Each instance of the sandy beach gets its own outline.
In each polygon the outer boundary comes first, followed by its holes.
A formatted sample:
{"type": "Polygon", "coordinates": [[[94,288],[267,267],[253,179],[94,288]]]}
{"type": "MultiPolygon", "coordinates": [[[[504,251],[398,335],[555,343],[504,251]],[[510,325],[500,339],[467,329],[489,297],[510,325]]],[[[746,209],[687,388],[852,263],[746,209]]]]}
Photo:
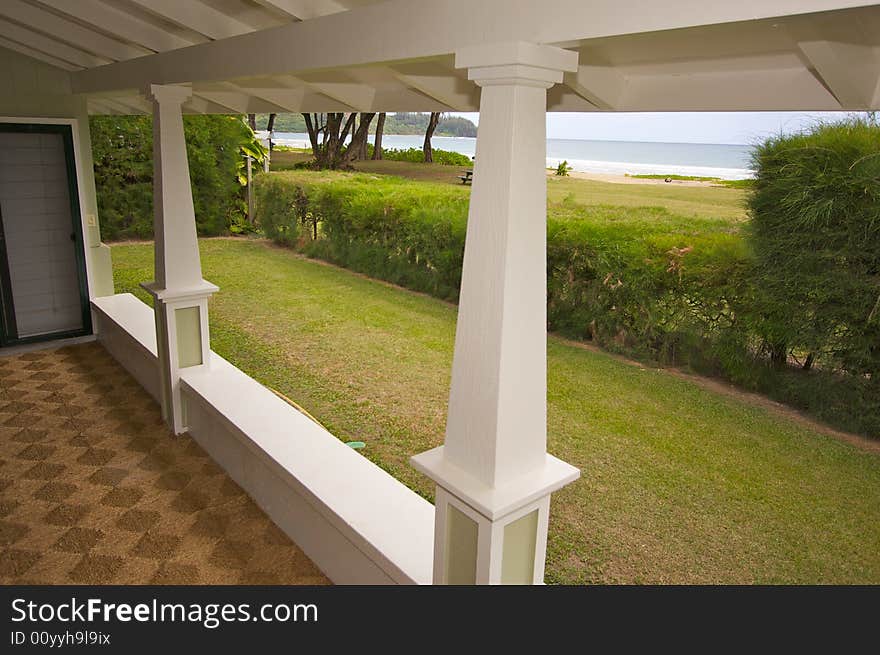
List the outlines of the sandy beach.
{"type": "MultiPolygon", "coordinates": [[[[620,174],[596,173],[591,172],[569,171],[569,177],[577,179],[581,179],[605,182],[618,184],[641,185],[659,185],[699,187],[702,186],[715,186],[714,182],[708,181],[686,180],[672,180],[666,183],[664,179],[648,178],[640,178],[632,177],[620,174]]],[[[555,177],[555,171],[548,170],[548,177],[555,177]]]]}

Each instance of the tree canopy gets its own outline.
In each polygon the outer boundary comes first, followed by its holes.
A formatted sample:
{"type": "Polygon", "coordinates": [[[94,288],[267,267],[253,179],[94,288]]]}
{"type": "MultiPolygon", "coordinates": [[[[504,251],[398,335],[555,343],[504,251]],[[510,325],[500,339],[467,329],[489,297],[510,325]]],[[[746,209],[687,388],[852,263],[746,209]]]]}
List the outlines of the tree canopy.
{"type": "MultiPolygon", "coordinates": [[[[90,120],[95,177],[102,238],[109,240],[132,238],[150,238],[153,234],[153,200],[152,121],[149,116],[92,116],[90,120]]],[[[224,234],[230,226],[243,221],[246,210],[240,176],[245,149],[257,147],[253,142],[253,134],[240,116],[205,116],[184,116],[184,125],[196,220],[199,233],[203,235],[224,234]]]]}

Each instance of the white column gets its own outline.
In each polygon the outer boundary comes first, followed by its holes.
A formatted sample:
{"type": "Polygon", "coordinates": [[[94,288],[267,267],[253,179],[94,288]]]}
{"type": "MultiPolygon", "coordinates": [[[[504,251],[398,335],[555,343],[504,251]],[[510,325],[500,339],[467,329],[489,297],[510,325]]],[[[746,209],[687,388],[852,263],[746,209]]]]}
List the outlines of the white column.
{"type": "Polygon", "coordinates": [[[526,43],[507,43],[468,48],[456,53],[456,67],[469,69],[469,77],[482,87],[479,126],[467,231],[445,445],[414,457],[411,464],[437,482],[434,557],[434,583],[543,583],[550,493],[579,477],[579,470],[546,453],[546,92],[567,71],[577,70],[577,53],[557,48],[526,43]]]}
{"type": "Polygon", "coordinates": [[[179,370],[192,366],[208,366],[210,357],[207,299],[219,288],[202,279],[201,267],[181,109],[182,103],[191,96],[191,89],[177,86],[151,85],[146,94],[153,104],[155,280],[142,285],[154,298],[163,416],[176,435],[186,431],[186,418],[179,387],[179,370]]]}

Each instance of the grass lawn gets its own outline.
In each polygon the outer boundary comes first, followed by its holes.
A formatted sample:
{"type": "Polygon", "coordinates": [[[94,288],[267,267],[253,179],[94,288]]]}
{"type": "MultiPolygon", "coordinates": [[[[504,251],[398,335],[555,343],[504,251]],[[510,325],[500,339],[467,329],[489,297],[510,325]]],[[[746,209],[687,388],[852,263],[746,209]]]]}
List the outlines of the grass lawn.
{"type": "MultiPolygon", "coordinates": [[[[552,337],[549,341],[549,451],[582,469],[583,478],[553,496],[546,581],[557,583],[880,583],[880,458],[797,424],[774,411],[716,393],[664,371],[637,367],[552,337]]],[[[300,403],[342,439],[367,442],[363,454],[427,498],[433,486],[408,466],[408,457],[442,443],[457,310],[446,303],[385,285],[254,240],[213,239],[201,242],[204,277],[222,288],[211,301],[212,347],[251,375],[300,403]]],[[[152,278],[152,247],[148,243],[113,246],[116,290],[147,298],[137,283],[152,278]]]]}

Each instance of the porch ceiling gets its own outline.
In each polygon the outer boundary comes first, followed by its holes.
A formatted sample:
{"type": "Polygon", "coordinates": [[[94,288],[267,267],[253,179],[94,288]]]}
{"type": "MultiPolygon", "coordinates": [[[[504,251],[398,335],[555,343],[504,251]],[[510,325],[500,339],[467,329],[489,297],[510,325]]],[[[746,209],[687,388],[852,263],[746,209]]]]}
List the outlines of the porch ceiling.
{"type": "Polygon", "coordinates": [[[0,584],[196,584],[327,584],[323,574],[190,437],[171,436],[154,401],[97,342],[55,350],[0,357],[0,584]]]}
{"type": "Polygon", "coordinates": [[[91,113],[145,113],[150,109],[139,93],[150,83],[192,84],[195,93],[185,110],[198,113],[334,111],[477,111],[480,91],[454,63],[454,51],[470,44],[520,40],[556,45],[578,51],[580,67],[549,92],[549,111],[818,110],[880,109],[880,4],[841,0],[744,0],[734,3],[675,0],[665,3],[646,3],[639,0],[389,0],[186,0],[5,0],[0,5],[0,47],[15,49],[70,71],[73,90],[88,95],[91,113]]]}

